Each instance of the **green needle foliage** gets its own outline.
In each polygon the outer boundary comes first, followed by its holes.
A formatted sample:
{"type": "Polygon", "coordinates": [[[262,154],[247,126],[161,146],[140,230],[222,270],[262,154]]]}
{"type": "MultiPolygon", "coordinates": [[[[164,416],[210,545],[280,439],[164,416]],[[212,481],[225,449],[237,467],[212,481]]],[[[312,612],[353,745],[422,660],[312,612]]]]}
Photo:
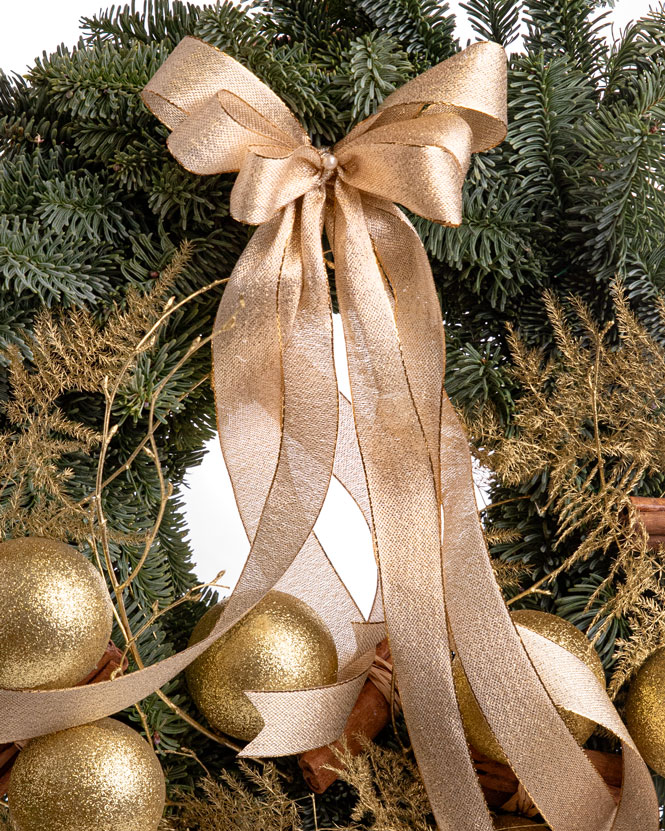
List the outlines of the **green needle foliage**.
{"type": "MultiPolygon", "coordinates": [[[[259,0],[194,4],[173,0],[150,0],[143,6],[115,6],[83,21],[79,43],[39,59],[25,77],[0,74],[0,433],[6,445],[18,440],[12,372],[36,373],[35,335],[42,339],[48,309],[106,333],[143,298],[161,313],[160,279],[186,240],[191,254],[169,277],[168,295],[178,300],[218,279],[227,278],[253,230],[232,221],[227,210],[234,176],[196,177],[180,167],[166,151],[167,132],[143,106],[138,93],[184,35],[195,35],[231,54],[264,80],[296,113],[316,145],[331,145],[402,83],[459,50],[453,15],[445,3],[432,0],[259,0]]],[[[657,345],[665,342],[658,301],[665,288],[665,128],[665,13],[660,6],[612,40],[597,0],[469,0],[465,8],[479,38],[491,38],[508,47],[525,30],[525,49],[509,58],[509,134],[503,145],[474,158],[464,189],[464,223],[456,230],[413,218],[429,254],[447,326],[449,389],[460,409],[470,414],[488,403],[494,410],[499,436],[519,440],[518,407],[526,392],[515,372],[510,330],[529,348],[556,362],[560,352],[543,296],[547,291],[578,337],[584,339],[568,298],[579,297],[610,348],[621,346],[611,291],[619,277],[631,315],[657,345]]],[[[106,491],[104,509],[114,532],[110,545],[117,579],[124,580],[141,557],[142,542],[160,510],[160,483],[153,460],[142,452],[128,470],[122,468],[148,431],[150,405],[157,389],[155,441],[163,476],[177,489],[187,469],[201,460],[204,443],[215,431],[208,349],[179,364],[194,338],[209,336],[222,287],[201,294],[169,318],[156,340],[141,352],[113,404],[113,421],[118,427],[108,450],[107,469],[121,471],[106,491]]],[[[63,422],[43,424],[48,466],[40,480],[30,474],[18,498],[13,484],[0,483],[0,535],[18,533],[50,518],[49,500],[59,493],[75,504],[95,490],[95,446],[102,432],[105,398],[98,383],[63,388],[51,402],[63,422]]],[[[551,467],[545,464],[527,481],[492,480],[487,536],[511,596],[560,567],[585,541],[581,524],[562,542],[548,500],[551,467]]],[[[614,569],[611,546],[600,555],[574,559],[546,587],[548,593],[530,595],[524,603],[560,613],[596,635],[607,668],[635,637],[629,617],[600,618],[617,593],[607,579],[614,569]]],[[[194,579],[178,495],[170,499],[161,527],[127,599],[127,615],[135,628],[193,587],[194,579]]],[[[163,755],[169,786],[189,786],[202,774],[195,753],[213,775],[229,758],[154,696],[142,704],[146,724],[163,755]]],[[[146,664],[180,649],[204,604],[186,603],[161,616],[137,643],[146,664]]],[[[355,801],[346,785],[338,784],[310,811],[309,800],[299,801],[304,831],[348,823],[355,801]]],[[[631,489],[641,495],[663,495],[665,477],[647,472],[631,489]]],[[[194,714],[185,686],[177,679],[166,691],[173,701],[194,714]]],[[[73,517],[67,533],[87,548],[73,517]]],[[[305,794],[296,777],[289,786],[298,800],[305,794]]]]}

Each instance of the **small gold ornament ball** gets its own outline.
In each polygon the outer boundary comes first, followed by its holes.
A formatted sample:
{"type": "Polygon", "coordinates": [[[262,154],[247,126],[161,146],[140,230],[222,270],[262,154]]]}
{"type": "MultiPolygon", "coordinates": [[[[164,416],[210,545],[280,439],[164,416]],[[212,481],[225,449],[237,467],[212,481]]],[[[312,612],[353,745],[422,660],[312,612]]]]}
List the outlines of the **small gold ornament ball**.
{"type": "MultiPolygon", "coordinates": [[[[605,686],[605,675],[601,660],[594,647],[583,632],[573,624],[563,618],[544,612],[528,610],[519,610],[511,614],[513,621],[551,640],[569,651],[586,664],[605,686]]],[[[494,761],[506,763],[506,758],[480,709],[459,659],[455,658],[453,662],[453,677],[461,714],[468,740],[474,748],[494,761]]],[[[584,744],[594,731],[595,723],[583,717],[560,708],[559,712],[568,728],[580,745],[584,744]]]]}
{"type": "Polygon", "coordinates": [[[75,685],[92,672],[107,646],[111,634],[113,614],[111,601],[102,576],[75,548],[58,541],[33,537],[8,540],[0,544],[0,688],[31,688],[52,689],[75,685]]]}
{"type": "Polygon", "coordinates": [[[629,732],[646,763],[659,775],[665,777],[665,647],[654,652],[641,667],[630,686],[625,711],[626,722],[629,732]]]}
{"type": "MultiPolygon", "coordinates": [[[[186,672],[189,688],[196,705],[213,727],[222,732],[246,741],[253,739],[263,727],[263,719],[243,690],[279,691],[327,685],[336,681],[338,668],[336,647],[331,634],[319,616],[303,602],[291,595],[272,590],[249,613],[192,663],[186,672]]],[[[195,628],[190,639],[190,646],[210,634],[221,613],[222,607],[218,605],[207,611],[195,628]]]]}
{"type": "Polygon", "coordinates": [[[97,722],[47,735],[30,741],[20,753],[12,770],[8,793],[10,815],[17,831],[156,831],[163,813],[165,802],[165,783],[162,768],[148,743],[135,731],[117,720],[105,719],[97,722]]]}

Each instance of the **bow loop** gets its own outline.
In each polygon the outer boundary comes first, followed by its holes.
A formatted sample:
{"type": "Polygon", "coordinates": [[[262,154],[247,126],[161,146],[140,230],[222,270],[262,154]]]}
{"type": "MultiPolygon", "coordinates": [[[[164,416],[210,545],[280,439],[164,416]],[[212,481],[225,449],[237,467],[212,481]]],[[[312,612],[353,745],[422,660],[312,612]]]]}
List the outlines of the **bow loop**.
{"type": "Polygon", "coordinates": [[[142,93],[142,98],[151,111],[170,129],[174,129],[203,104],[216,96],[221,91],[226,90],[243,101],[285,135],[294,146],[307,142],[307,136],[299,122],[278,96],[249,70],[232,58],[207,42],[190,36],[181,40],[169,57],[155,74],[142,93]]]}
{"type": "Polygon", "coordinates": [[[504,140],[506,133],[506,86],[505,53],[497,43],[477,43],[403,85],[384,100],[378,111],[361,122],[335,146],[335,152],[340,162],[340,176],[349,185],[404,206],[427,219],[446,225],[459,225],[461,221],[461,188],[472,153],[488,149],[504,140]]]}
{"type": "Polygon", "coordinates": [[[507,133],[506,57],[503,49],[498,43],[480,42],[473,44],[398,88],[383,101],[376,112],[360,123],[338,144],[338,148],[355,141],[367,131],[389,123],[417,118],[421,113],[433,114],[443,112],[457,114],[468,122],[473,134],[471,149],[474,153],[492,148],[503,141],[507,133]]]}
{"type": "Polygon", "coordinates": [[[376,126],[335,150],[340,166],[340,177],[348,184],[392,202],[396,202],[429,219],[447,225],[458,225],[461,221],[461,187],[469,163],[473,138],[471,129],[466,121],[453,113],[436,113],[376,126]]]}
{"type": "Polygon", "coordinates": [[[169,150],[179,163],[188,170],[199,175],[208,175],[239,171],[252,147],[256,145],[275,147],[274,155],[285,155],[302,146],[295,143],[272,123],[232,93],[222,90],[201,104],[174,128],[167,140],[169,150]]]}

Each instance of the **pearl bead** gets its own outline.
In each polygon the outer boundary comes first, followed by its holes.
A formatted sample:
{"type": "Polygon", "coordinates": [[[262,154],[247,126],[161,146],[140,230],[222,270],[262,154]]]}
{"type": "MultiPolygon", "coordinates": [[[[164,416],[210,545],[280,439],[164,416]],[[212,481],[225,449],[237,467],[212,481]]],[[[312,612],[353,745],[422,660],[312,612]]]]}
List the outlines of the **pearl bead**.
{"type": "Polygon", "coordinates": [[[327,153],[323,155],[322,162],[324,169],[329,170],[333,170],[337,166],[338,162],[337,157],[333,154],[327,153]]]}

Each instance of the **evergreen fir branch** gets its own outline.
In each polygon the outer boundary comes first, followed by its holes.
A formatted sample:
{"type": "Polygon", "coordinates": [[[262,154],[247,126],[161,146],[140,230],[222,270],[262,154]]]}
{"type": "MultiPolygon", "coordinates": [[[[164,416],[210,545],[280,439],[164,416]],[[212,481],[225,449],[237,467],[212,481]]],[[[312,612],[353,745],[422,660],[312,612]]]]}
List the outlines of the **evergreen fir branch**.
{"type": "Polygon", "coordinates": [[[266,0],[255,4],[262,11],[267,35],[271,33],[276,37],[278,42],[300,43],[306,45],[308,53],[323,56],[330,51],[330,41],[347,44],[352,37],[372,28],[369,19],[351,3],[340,0],[329,0],[323,3],[310,0],[266,0]]]}
{"type": "Polygon", "coordinates": [[[606,670],[612,671],[616,662],[615,653],[617,641],[629,637],[630,631],[625,619],[612,614],[606,614],[606,610],[611,609],[615,590],[611,585],[603,584],[603,578],[596,573],[575,583],[565,595],[556,600],[556,612],[580,628],[594,644],[606,670]]]}
{"type": "Polygon", "coordinates": [[[605,33],[608,23],[609,11],[598,13],[596,4],[583,0],[554,0],[545,4],[537,0],[525,0],[524,6],[528,32],[525,41],[526,51],[536,54],[542,50],[547,58],[565,55],[578,66],[584,75],[591,79],[599,75],[606,50],[605,33]]]}
{"type": "Polygon", "coordinates": [[[625,275],[625,266],[631,250],[649,251],[657,238],[653,233],[663,233],[662,202],[662,184],[665,179],[665,164],[663,160],[664,134],[658,126],[665,94],[665,74],[657,69],[636,83],[634,107],[624,107],[620,112],[601,110],[597,118],[586,120],[582,126],[581,135],[590,159],[579,171],[577,184],[571,190],[571,214],[567,238],[578,248],[579,264],[594,271],[599,279],[608,280],[614,273],[625,275]]]}
{"type": "Polygon", "coordinates": [[[453,15],[449,13],[449,5],[434,0],[353,0],[355,6],[368,17],[376,29],[386,32],[405,50],[419,71],[445,59],[456,51],[456,41],[454,37],[455,23],[453,15]]]}
{"type": "MultiPolygon", "coordinates": [[[[18,305],[0,304],[0,366],[6,366],[10,347],[17,347],[21,350],[25,349],[32,323],[32,315],[29,309],[18,305]]],[[[0,406],[3,399],[2,388],[0,384],[0,406]]]]}
{"type": "Polygon", "coordinates": [[[101,258],[108,250],[101,246],[94,253],[80,238],[44,235],[39,223],[0,216],[0,290],[19,297],[28,292],[42,297],[46,304],[60,303],[65,306],[93,303],[108,289],[108,282],[92,267],[92,260],[101,258]]]}
{"type": "Polygon", "coordinates": [[[137,224],[130,212],[118,201],[114,189],[89,173],[84,178],[73,173],[62,179],[45,180],[40,200],[35,211],[35,215],[59,234],[65,231],[77,236],[85,236],[93,240],[102,240],[111,241],[118,237],[127,236],[133,231],[137,231],[137,224]]]}
{"type": "Polygon", "coordinates": [[[520,195],[541,221],[552,222],[565,210],[572,172],[584,158],[584,148],[574,141],[581,120],[595,109],[594,88],[567,55],[546,60],[542,53],[537,55],[520,56],[515,59],[511,74],[511,86],[517,91],[510,111],[508,140],[514,151],[512,160],[515,175],[520,176],[520,195]]]}
{"type": "Polygon", "coordinates": [[[156,147],[153,159],[167,158],[162,144],[158,149],[153,137],[144,137],[144,123],[148,113],[135,113],[135,120],[120,116],[99,122],[93,119],[89,121],[78,122],[72,130],[75,134],[74,141],[78,152],[85,156],[89,162],[97,165],[101,164],[109,175],[118,172],[116,158],[121,153],[142,152],[137,143],[137,134],[140,135],[143,149],[149,149],[152,144],[156,147]]]}
{"type": "Polygon", "coordinates": [[[628,24],[620,38],[614,38],[604,61],[604,68],[602,80],[603,88],[603,102],[606,106],[632,96],[632,86],[644,71],[648,71],[653,67],[654,61],[659,62],[659,45],[665,35],[665,17],[661,9],[656,8],[643,18],[628,24]]]}
{"type": "Polygon", "coordinates": [[[463,2],[460,7],[465,10],[474,29],[481,39],[497,42],[506,47],[516,39],[519,33],[520,7],[520,0],[469,0],[468,4],[463,2]]]}
{"type": "Polygon", "coordinates": [[[249,16],[243,9],[231,0],[225,0],[202,10],[193,32],[196,36],[222,50],[252,69],[261,78],[260,67],[266,67],[274,62],[273,50],[265,29],[271,25],[269,16],[260,14],[249,16]]]}
{"type": "Polygon", "coordinates": [[[85,42],[90,45],[111,40],[115,45],[129,46],[135,43],[167,42],[172,49],[185,36],[192,33],[202,12],[212,4],[185,3],[180,0],[144,0],[141,11],[137,10],[136,0],[132,0],[131,4],[114,6],[95,17],[82,17],[82,28],[85,34],[85,42]]]}
{"type": "MultiPolygon", "coordinates": [[[[232,177],[208,177],[202,180],[179,166],[173,160],[169,160],[159,173],[152,175],[150,181],[145,181],[143,186],[150,206],[154,214],[167,226],[175,223],[185,231],[192,225],[214,228],[223,219],[229,216],[228,202],[232,185],[232,177]]],[[[115,158],[118,165],[120,157],[116,154],[115,158]]]]}
{"type": "Polygon", "coordinates": [[[500,406],[499,402],[505,406],[503,415],[508,416],[507,402],[501,393],[507,387],[500,345],[487,341],[480,352],[472,343],[466,343],[457,348],[454,353],[448,355],[446,370],[446,391],[457,406],[468,407],[483,406],[490,400],[500,406]]]}
{"type": "Polygon", "coordinates": [[[32,218],[38,203],[38,195],[50,179],[59,176],[63,164],[62,153],[54,149],[49,152],[38,152],[28,155],[22,154],[11,160],[6,160],[3,166],[3,175],[0,179],[0,213],[24,220],[32,218]]]}
{"type": "Polygon", "coordinates": [[[643,257],[636,251],[627,251],[625,266],[625,278],[626,294],[640,321],[653,339],[662,344],[665,340],[665,332],[662,326],[662,317],[659,306],[659,302],[665,287],[665,249],[655,244],[651,250],[643,253],[647,255],[643,257]]]}
{"type": "Polygon", "coordinates": [[[271,61],[255,69],[260,78],[277,93],[292,111],[298,114],[299,119],[315,144],[332,144],[344,135],[344,119],[335,106],[332,84],[328,72],[322,73],[313,63],[304,45],[281,45],[273,51],[271,61]]]}
{"type": "Polygon", "coordinates": [[[111,118],[126,119],[136,108],[134,101],[168,55],[167,50],[156,44],[147,45],[137,42],[130,47],[121,50],[113,43],[95,44],[56,56],[52,55],[48,61],[38,60],[28,75],[31,84],[48,94],[52,105],[69,114],[73,118],[103,120],[111,118]]]}
{"type": "Polygon", "coordinates": [[[29,94],[29,87],[27,81],[15,71],[10,76],[0,69],[0,114],[4,115],[15,111],[16,107],[18,103],[27,104],[27,98],[29,94]]]}
{"type": "MultiPolygon", "coordinates": [[[[31,151],[44,145],[49,148],[57,146],[57,142],[63,143],[71,134],[69,119],[60,120],[57,109],[44,89],[37,89],[24,78],[14,74],[11,80],[0,69],[0,140],[2,144],[3,156],[10,158],[25,150],[31,151]]],[[[62,49],[55,54],[60,57],[62,49]]]]}
{"type": "Polygon", "coordinates": [[[348,65],[348,81],[344,75],[338,74],[335,82],[348,88],[348,102],[351,106],[351,125],[375,112],[384,99],[397,87],[401,85],[413,75],[414,69],[405,52],[387,35],[374,32],[352,41],[343,59],[348,65]]]}
{"type": "Polygon", "coordinates": [[[166,161],[163,142],[159,141],[156,136],[148,135],[139,139],[134,135],[120,148],[112,143],[107,147],[102,134],[88,128],[85,132],[85,139],[79,134],[79,148],[90,147],[95,156],[107,159],[113,174],[111,180],[116,187],[129,193],[134,194],[149,190],[154,182],[155,175],[152,167],[155,159],[164,155],[166,161]],[[89,140],[94,138],[94,143],[89,140]]]}
{"type": "Polygon", "coordinates": [[[455,284],[466,283],[474,296],[483,295],[494,315],[506,308],[524,292],[525,287],[543,281],[545,276],[539,250],[550,232],[550,228],[533,217],[530,207],[524,199],[517,178],[511,183],[498,183],[486,190],[475,178],[472,173],[463,191],[464,207],[464,223],[458,228],[446,228],[414,217],[413,221],[428,252],[436,259],[455,269],[455,284]]]}

